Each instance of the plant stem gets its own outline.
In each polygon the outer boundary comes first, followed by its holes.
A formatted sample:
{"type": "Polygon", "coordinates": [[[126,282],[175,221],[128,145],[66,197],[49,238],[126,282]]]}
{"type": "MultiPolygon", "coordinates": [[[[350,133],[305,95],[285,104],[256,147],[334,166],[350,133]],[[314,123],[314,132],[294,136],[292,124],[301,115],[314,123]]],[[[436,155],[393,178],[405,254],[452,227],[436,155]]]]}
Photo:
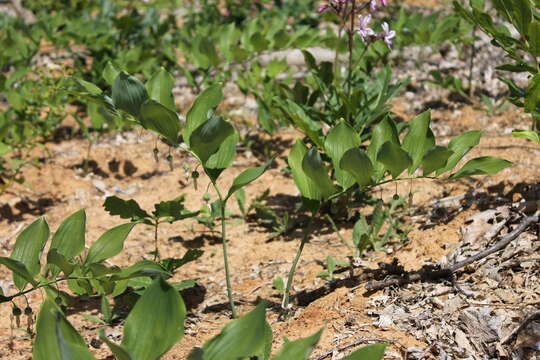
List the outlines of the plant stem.
{"type": "Polygon", "coordinates": [[[232,318],[236,318],[237,316],[236,308],[234,302],[232,290],[231,279],[228,258],[228,253],[226,233],[225,214],[226,201],[224,201],[223,197],[220,191],[218,186],[213,181],[212,184],[216,191],[220,201],[221,225],[221,231],[223,252],[223,256],[225,272],[226,280],[227,294],[228,296],[232,314],[232,318]]]}
{"type": "Polygon", "coordinates": [[[299,260],[305,244],[308,240],[313,230],[315,214],[312,214],[309,221],[306,231],[305,231],[299,247],[298,248],[292,263],[288,276],[285,290],[282,302],[282,308],[286,315],[288,313],[289,307],[290,291],[292,287],[293,278],[296,270],[297,265],[299,260]]]}
{"type": "Polygon", "coordinates": [[[154,227],[154,240],[155,246],[154,261],[156,261],[159,259],[158,240],[158,231],[159,221],[156,217],[154,227]]]}
{"type": "Polygon", "coordinates": [[[350,26],[348,34],[348,49],[349,53],[348,74],[347,82],[348,90],[348,97],[350,97],[352,88],[351,81],[352,83],[352,77],[353,55],[353,45],[354,27],[355,21],[354,21],[356,9],[356,0],[352,0],[352,7],[350,17],[350,26]]]}
{"type": "Polygon", "coordinates": [[[476,55],[476,49],[475,45],[477,26],[474,26],[472,33],[471,54],[470,53],[469,66],[468,82],[469,92],[469,97],[472,97],[474,92],[473,85],[473,75],[474,63],[474,59],[476,55]]]}
{"type": "Polygon", "coordinates": [[[91,278],[85,277],[66,277],[62,278],[56,279],[55,280],[45,283],[40,284],[27,290],[22,291],[10,296],[2,297],[0,297],[0,303],[5,302],[12,301],[14,298],[25,295],[31,292],[39,289],[45,287],[55,284],[62,281],[73,280],[80,280],[84,279],[88,280],[91,278]]]}

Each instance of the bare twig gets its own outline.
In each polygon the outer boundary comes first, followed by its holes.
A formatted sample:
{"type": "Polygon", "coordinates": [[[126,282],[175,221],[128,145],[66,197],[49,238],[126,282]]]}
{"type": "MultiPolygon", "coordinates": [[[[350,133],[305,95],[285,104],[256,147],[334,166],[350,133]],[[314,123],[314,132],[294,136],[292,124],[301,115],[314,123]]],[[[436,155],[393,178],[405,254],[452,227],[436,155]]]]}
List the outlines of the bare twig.
{"type": "Polygon", "coordinates": [[[406,348],[402,344],[395,340],[386,339],[382,338],[367,338],[363,337],[358,339],[351,343],[330,351],[325,352],[314,359],[315,360],[322,360],[327,358],[333,355],[337,351],[338,353],[348,349],[355,346],[368,343],[390,343],[398,346],[404,349],[406,348]]]}
{"type": "Polygon", "coordinates": [[[520,332],[527,327],[530,322],[540,319],[540,310],[539,310],[529,314],[510,334],[500,343],[505,344],[507,344],[511,342],[519,333],[520,332]]]}
{"type": "Polygon", "coordinates": [[[539,222],[539,215],[526,217],[518,226],[515,230],[504,236],[495,244],[491,247],[472,256],[464,260],[442,269],[434,270],[420,271],[397,278],[393,278],[381,281],[373,281],[368,283],[365,287],[367,291],[376,291],[391,286],[398,286],[423,280],[433,280],[450,277],[458,270],[503,249],[511,242],[527,229],[531,224],[539,222]]]}

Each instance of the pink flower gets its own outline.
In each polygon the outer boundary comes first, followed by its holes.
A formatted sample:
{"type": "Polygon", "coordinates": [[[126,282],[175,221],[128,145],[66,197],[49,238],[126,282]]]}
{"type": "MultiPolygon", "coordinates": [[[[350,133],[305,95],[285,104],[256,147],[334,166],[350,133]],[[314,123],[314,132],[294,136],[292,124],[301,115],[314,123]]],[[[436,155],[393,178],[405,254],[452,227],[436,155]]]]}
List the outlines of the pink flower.
{"type": "MultiPolygon", "coordinates": [[[[377,8],[377,0],[371,0],[369,4],[370,8],[371,11],[375,11],[377,8]]],[[[381,6],[383,7],[387,6],[388,1],[386,0],[379,0],[381,6]]]]}
{"type": "Polygon", "coordinates": [[[368,42],[373,41],[374,37],[375,37],[375,33],[372,28],[369,27],[369,24],[372,18],[370,14],[364,16],[360,15],[358,17],[358,26],[357,31],[364,42],[368,42]]]}
{"type": "Polygon", "coordinates": [[[330,0],[327,4],[320,6],[316,12],[321,13],[329,9],[330,9],[334,10],[337,14],[341,14],[346,7],[347,3],[351,0],[330,0]]]}
{"type": "Polygon", "coordinates": [[[325,5],[320,6],[317,11],[319,13],[321,13],[325,11],[329,8],[330,8],[330,5],[325,4],[325,5]]]}
{"type": "Polygon", "coordinates": [[[389,48],[390,47],[392,46],[392,39],[396,37],[396,32],[392,30],[389,29],[389,26],[387,22],[383,22],[382,26],[383,30],[379,35],[379,37],[383,39],[389,48]]]}

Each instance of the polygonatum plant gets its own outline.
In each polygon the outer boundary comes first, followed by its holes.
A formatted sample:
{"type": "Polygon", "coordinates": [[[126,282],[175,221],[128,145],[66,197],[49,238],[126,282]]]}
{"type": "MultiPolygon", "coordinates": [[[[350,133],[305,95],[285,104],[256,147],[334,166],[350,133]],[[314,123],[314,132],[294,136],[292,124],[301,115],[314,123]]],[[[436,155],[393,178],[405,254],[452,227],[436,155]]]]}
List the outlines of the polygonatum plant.
{"type": "Polygon", "coordinates": [[[361,133],[342,120],[324,136],[318,133],[306,132],[310,144],[298,139],[288,157],[288,162],[291,169],[294,181],[302,197],[303,204],[312,214],[310,222],[295,256],[289,273],[282,304],[283,310],[288,311],[290,291],[295,270],[303,248],[312,230],[313,220],[324,202],[354,192],[364,192],[386,183],[406,179],[437,178],[452,171],[446,178],[451,180],[474,175],[493,174],[511,165],[509,161],[489,156],[474,158],[465,163],[459,170],[452,172],[467,153],[480,142],[481,131],[469,131],[455,137],[445,146],[437,145],[433,133],[430,128],[431,113],[427,110],[406,124],[407,132],[402,136],[393,120],[388,117],[373,127],[370,144],[364,144],[361,139],[361,133]]]}

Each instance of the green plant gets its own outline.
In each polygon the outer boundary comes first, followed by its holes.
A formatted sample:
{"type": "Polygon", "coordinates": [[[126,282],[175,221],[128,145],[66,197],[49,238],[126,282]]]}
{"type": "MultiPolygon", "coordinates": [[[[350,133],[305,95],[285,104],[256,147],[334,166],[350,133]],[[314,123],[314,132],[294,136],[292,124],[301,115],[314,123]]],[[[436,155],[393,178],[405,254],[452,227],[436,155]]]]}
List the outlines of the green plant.
{"type": "Polygon", "coordinates": [[[325,278],[328,282],[334,279],[333,275],[335,270],[336,270],[336,267],[346,267],[350,265],[348,261],[342,261],[334,259],[332,256],[328,256],[326,260],[326,270],[320,271],[317,275],[317,277],[325,278]]]}
{"type": "Polygon", "coordinates": [[[170,224],[184,219],[196,217],[199,212],[191,212],[184,207],[185,194],[173,200],[161,202],[155,205],[155,210],[150,214],[142,209],[136,201],[132,200],[124,200],[115,196],[107,197],[104,204],[105,209],[111,215],[117,215],[124,219],[129,219],[133,222],[143,223],[154,228],[154,243],[155,249],[153,253],[155,260],[159,259],[158,236],[158,229],[160,224],[165,222],[170,224]]]}
{"type": "Polygon", "coordinates": [[[430,72],[431,77],[432,76],[433,80],[428,81],[428,85],[429,84],[443,88],[451,91],[460,95],[467,100],[469,98],[468,91],[465,89],[461,79],[451,75],[445,75],[439,71],[435,70],[430,72]]]}
{"type": "Polygon", "coordinates": [[[361,214],[359,219],[355,224],[352,236],[352,240],[355,248],[355,256],[360,257],[365,250],[370,246],[377,250],[381,250],[388,241],[393,238],[402,240],[408,235],[408,229],[404,229],[398,216],[400,208],[405,206],[409,197],[401,197],[397,196],[387,205],[381,201],[376,204],[372,212],[370,222],[364,214],[361,214]],[[381,237],[381,232],[385,224],[387,225],[381,237]]]}
{"type": "Polygon", "coordinates": [[[499,115],[506,110],[507,110],[510,104],[504,99],[497,99],[481,94],[480,96],[482,105],[481,109],[485,111],[488,115],[493,116],[499,115]]]}
{"type": "Polygon", "coordinates": [[[526,112],[531,114],[532,120],[531,130],[515,130],[513,134],[517,137],[523,137],[540,144],[539,138],[540,124],[540,68],[537,58],[540,53],[540,45],[537,40],[540,33],[540,22],[537,17],[540,4],[529,0],[509,1],[503,1],[499,0],[493,1],[493,6],[499,16],[506,21],[519,33],[519,37],[513,36],[507,24],[495,22],[492,16],[485,11],[485,0],[471,0],[469,4],[471,8],[467,8],[460,3],[454,0],[454,6],[456,13],[472,24],[478,27],[492,39],[492,43],[504,51],[511,61],[496,68],[499,70],[520,73],[525,73],[529,75],[529,80],[526,88],[520,88],[513,80],[506,78],[501,78],[508,86],[511,94],[509,100],[515,105],[523,108],[526,112]]]}
{"type": "Polygon", "coordinates": [[[210,181],[218,197],[221,221],[221,236],[226,277],[227,291],[233,317],[236,317],[236,310],[232,294],[232,290],[228,260],[228,253],[225,216],[227,202],[234,193],[257,179],[266,171],[272,160],[261,166],[245,170],[235,178],[227,193],[223,193],[217,181],[222,172],[232,165],[235,155],[238,136],[232,125],[215,113],[215,109],[221,101],[223,96],[221,86],[215,85],[208,88],[198,96],[187,115],[187,120],[183,135],[187,151],[196,157],[210,181]]]}
{"type": "MultiPolygon", "coordinates": [[[[453,170],[468,152],[479,143],[481,131],[470,131],[453,138],[446,147],[436,145],[435,137],[430,128],[431,113],[427,111],[419,115],[402,127],[401,131],[407,130],[402,139],[396,125],[390,118],[386,118],[372,128],[371,140],[365,149],[358,131],[344,121],[339,122],[324,137],[316,133],[306,132],[311,146],[298,139],[289,155],[288,162],[291,168],[294,181],[301,194],[304,207],[311,212],[310,221],[291,265],[282,304],[284,311],[288,311],[290,291],[295,271],[303,249],[314,227],[314,219],[319,215],[322,203],[356,192],[366,192],[376,187],[389,182],[422,178],[436,178],[453,170]],[[420,167],[423,175],[414,175],[420,167]],[[406,171],[407,177],[399,176],[406,171]]],[[[469,161],[446,178],[450,180],[473,175],[492,174],[510,166],[511,162],[493,157],[479,157],[469,161]]]]}

